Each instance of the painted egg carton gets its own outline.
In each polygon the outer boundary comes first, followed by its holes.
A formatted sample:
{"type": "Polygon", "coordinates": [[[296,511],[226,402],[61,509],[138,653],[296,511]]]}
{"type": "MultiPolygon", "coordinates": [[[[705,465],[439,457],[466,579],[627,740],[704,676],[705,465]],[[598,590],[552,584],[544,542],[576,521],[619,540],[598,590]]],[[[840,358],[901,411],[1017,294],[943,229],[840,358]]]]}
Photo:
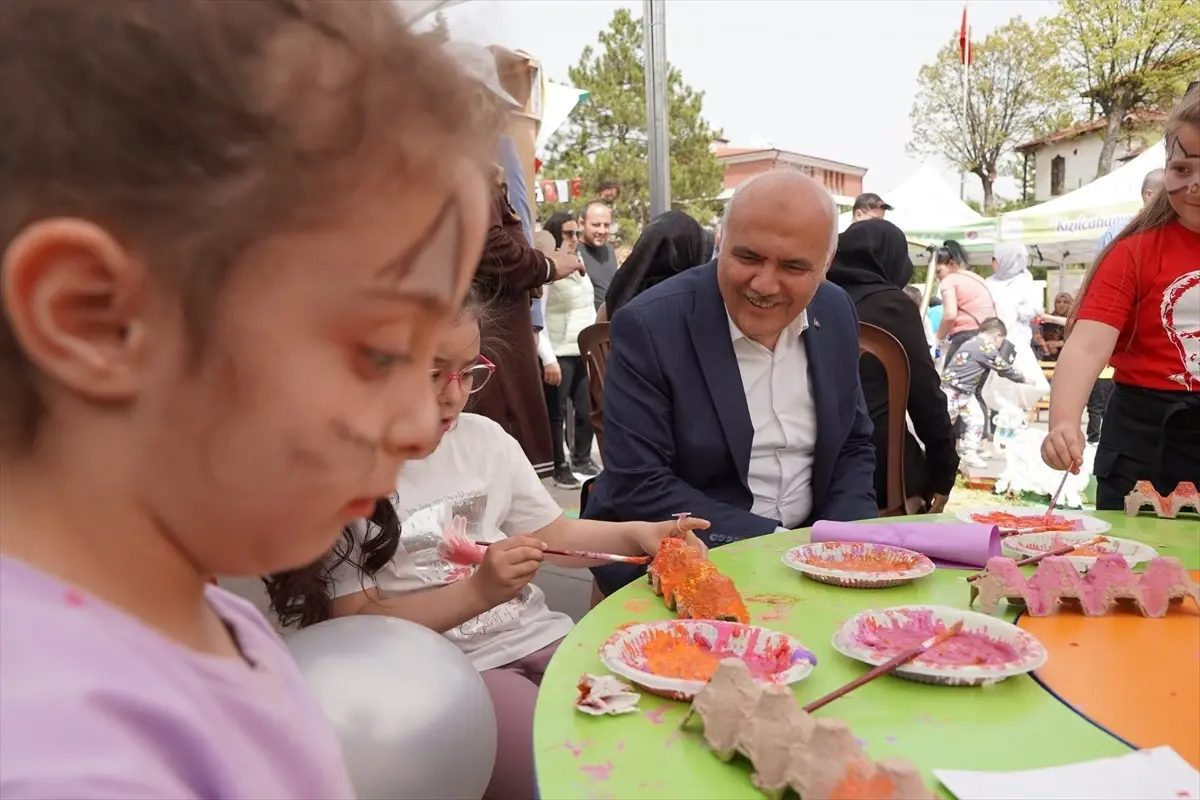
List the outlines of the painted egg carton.
{"type": "Polygon", "coordinates": [[[878,762],[871,760],[843,721],[815,718],[804,711],[788,687],[756,683],[744,661],[729,659],[722,661],[710,682],[695,697],[683,725],[697,715],[702,722],[704,743],[724,762],[740,754],[753,765],[752,784],[771,800],[779,800],[794,791],[803,800],[834,797],[869,797],[881,800],[931,800],[935,797],[912,764],[896,758],[878,762]]]}
{"type": "Polygon", "coordinates": [[[729,577],[720,573],[712,563],[701,556],[699,552],[681,539],[666,538],[648,569],[648,578],[652,591],[663,598],[668,608],[677,612],[679,618],[711,619],[749,624],[749,613],[740,594],[729,577]]]}
{"type": "Polygon", "coordinates": [[[1159,557],[1150,560],[1141,574],[1133,573],[1124,558],[1116,553],[1099,556],[1093,567],[1082,576],[1066,557],[1047,557],[1041,561],[1035,573],[1027,579],[1011,559],[997,557],[989,559],[984,571],[971,584],[970,604],[978,598],[983,613],[994,613],[1001,601],[1024,603],[1029,614],[1036,617],[1053,615],[1064,601],[1077,601],[1086,617],[1108,614],[1119,601],[1130,601],[1144,617],[1158,618],[1165,616],[1170,604],[1189,597],[1200,604],[1200,588],[1185,570],[1179,558],[1159,557]]]}
{"type": "Polygon", "coordinates": [[[1200,514],[1200,495],[1195,484],[1188,482],[1180,482],[1171,493],[1164,497],[1156,490],[1150,481],[1139,481],[1125,499],[1125,515],[1132,517],[1137,516],[1144,507],[1149,506],[1158,517],[1173,519],[1182,511],[1190,508],[1193,513],[1200,514]]]}

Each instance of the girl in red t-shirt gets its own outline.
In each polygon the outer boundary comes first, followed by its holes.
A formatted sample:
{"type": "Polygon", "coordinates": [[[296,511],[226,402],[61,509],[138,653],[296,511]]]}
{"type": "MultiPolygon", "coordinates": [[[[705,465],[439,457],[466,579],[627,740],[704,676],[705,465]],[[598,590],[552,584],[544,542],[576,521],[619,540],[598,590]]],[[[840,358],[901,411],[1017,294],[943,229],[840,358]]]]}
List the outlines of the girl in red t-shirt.
{"type": "Polygon", "coordinates": [[[1158,491],[1167,494],[1182,480],[1200,484],[1200,86],[1192,86],[1165,125],[1166,165],[1164,187],[1097,258],[1086,276],[1069,319],[1066,341],[1056,367],[1051,396],[1050,431],[1042,445],[1043,460],[1053,468],[1079,470],[1085,445],[1079,422],[1089,391],[1107,363],[1114,368],[1114,390],[1104,419],[1093,469],[1098,480],[1097,509],[1122,509],[1124,498],[1139,480],[1151,480],[1158,491]]]}

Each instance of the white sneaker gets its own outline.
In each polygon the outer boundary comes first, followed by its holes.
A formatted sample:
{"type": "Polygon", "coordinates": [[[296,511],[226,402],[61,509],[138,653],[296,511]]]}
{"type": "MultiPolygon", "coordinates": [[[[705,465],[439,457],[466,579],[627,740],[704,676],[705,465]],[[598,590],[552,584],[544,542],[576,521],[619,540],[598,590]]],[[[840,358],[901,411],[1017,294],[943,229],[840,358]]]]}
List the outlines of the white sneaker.
{"type": "Polygon", "coordinates": [[[978,469],[986,468],[987,464],[980,456],[978,453],[969,453],[961,458],[960,463],[963,466],[978,469]]]}

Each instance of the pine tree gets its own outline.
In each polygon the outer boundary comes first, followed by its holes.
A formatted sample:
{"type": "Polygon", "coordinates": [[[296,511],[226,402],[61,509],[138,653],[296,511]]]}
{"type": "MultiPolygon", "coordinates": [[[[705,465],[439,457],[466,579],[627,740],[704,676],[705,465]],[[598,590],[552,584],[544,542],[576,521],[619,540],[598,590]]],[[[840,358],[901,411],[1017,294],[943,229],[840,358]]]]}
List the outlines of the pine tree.
{"type": "MultiPolygon", "coordinates": [[[[576,66],[568,70],[572,84],[591,94],[574,112],[568,124],[550,141],[550,153],[542,172],[546,179],[582,178],[583,197],[568,204],[543,205],[538,214],[543,218],[558,210],[578,211],[595,195],[603,181],[616,181],[620,192],[614,207],[614,216],[624,242],[631,242],[650,218],[645,79],[642,19],[634,19],[628,10],[616,10],[608,29],[599,34],[599,51],[586,47],[576,66]]],[[[703,93],[686,86],[678,69],[668,69],[670,173],[672,208],[689,213],[705,226],[720,213],[723,169],[711,152],[712,141],[719,135],[702,116],[703,93]]]]}

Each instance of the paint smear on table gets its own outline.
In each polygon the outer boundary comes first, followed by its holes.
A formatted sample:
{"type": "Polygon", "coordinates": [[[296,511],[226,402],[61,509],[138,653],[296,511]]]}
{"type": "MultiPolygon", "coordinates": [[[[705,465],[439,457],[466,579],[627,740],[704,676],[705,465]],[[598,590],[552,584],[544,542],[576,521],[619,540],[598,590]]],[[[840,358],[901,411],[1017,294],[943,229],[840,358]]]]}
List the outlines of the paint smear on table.
{"type": "Polygon", "coordinates": [[[577,744],[570,741],[565,741],[560,746],[572,754],[572,756],[578,758],[584,751],[588,747],[593,743],[589,741],[585,741],[577,744]]]}
{"type": "Polygon", "coordinates": [[[651,609],[653,604],[649,599],[637,598],[625,602],[624,606],[625,610],[634,613],[642,613],[651,609]]]}
{"type": "Polygon", "coordinates": [[[761,594],[757,595],[744,596],[744,600],[749,603],[753,603],[764,604],[774,606],[780,606],[791,605],[800,601],[799,597],[783,594],[761,594]]]}
{"type": "MultiPolygon", "coordinates": [[[[946,629],[946,625],[934,616],[932,611],[926,609],[897,616],[884,625],[868,617],[862,620],[853,634],[855,641],[882,657],[892,657],[919,644],[946,629]]],[[[922,655],[915,661],[939,667],[984,666],[999,666],[1020,660],[1020,655],[1012,645],[979,632],[964,630],[922,655]]]]}
{"type": "Polygon", "coordinates": [[[654,724],[663,724],[665,720],[665,715],[670,706],[669,704],[663,704],[643,715],[654,724]]]}
{"type": "Polygon", "coordinates": [[[611,776],[613,768],[611,761],[607,761],[600,764],[580,766],[580,771],[588,775],[595,781],[607,781],[611,776]]]}

